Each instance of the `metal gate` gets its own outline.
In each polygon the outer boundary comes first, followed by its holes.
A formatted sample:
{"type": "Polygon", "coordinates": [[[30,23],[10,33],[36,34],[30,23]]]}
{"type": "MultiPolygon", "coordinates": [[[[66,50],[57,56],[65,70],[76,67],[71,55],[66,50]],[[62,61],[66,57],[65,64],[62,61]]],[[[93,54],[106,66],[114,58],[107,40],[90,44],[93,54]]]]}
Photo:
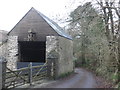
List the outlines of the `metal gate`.
{"type": "Polygon", "coordinates": [[[32,82],[34,82],[42,79],[46,79],[47,77],[47,63],[43,64],[45,65],[32,66],[32,63],[30,63],[30,65],[28,67],[19,69],[13,71],[8,68],[7,67],[7,71],[4,73],[2,74],[6,77],[5,78],[4,88],[12,88],[26,84],[30,84],[31,86],[32,82]]]}

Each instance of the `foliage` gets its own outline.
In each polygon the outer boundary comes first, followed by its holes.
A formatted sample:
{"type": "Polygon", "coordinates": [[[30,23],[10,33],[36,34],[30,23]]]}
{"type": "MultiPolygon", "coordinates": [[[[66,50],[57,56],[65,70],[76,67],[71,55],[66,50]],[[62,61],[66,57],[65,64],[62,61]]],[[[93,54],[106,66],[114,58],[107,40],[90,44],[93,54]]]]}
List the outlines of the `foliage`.
{"type": "MultiPolygon", "coordinates": [[[[98,74],[103,76],[106,78],[115,82],[117,82],[118,76],[120,74],[116,74],[118,73],[118,58],[118,47],[117,34],[115,34],[115,31],[112,35],[112,28],[113,25],[114,23],[111,24],[112,26],[108,26],[107,28],[110,30],[106,30],[106,24],[108,25],[108,22],[105,21],[105,18],[100,18],[105,16],[104,13],[99,12],[96,8],[94,8],[92,4],[89,2],[88,2],[83,5],[78,6],[70,15],[70,22],[68,32],[73,36],[74,46],[74,56],[76,59],[75,64],[76,62],[76,66],[83,66],[93,70],[98,74]],[[109,32],[109,37],[108,35],[109,32]],[[109,27],[111,28],[108,28],[109,27]],[[115,37],[117,38],[114,38],[115,37]],[[114,42],[116,43],[113,43],[114,42]]],[[[108,19],[112,20],[110,15],[108,15],[108,19]]],[[[105,10],[108,11],[107,14],[110,14],[109,10],[105,10]]],[[[115,28],[113,29],[116,30],[115,28]]]]}

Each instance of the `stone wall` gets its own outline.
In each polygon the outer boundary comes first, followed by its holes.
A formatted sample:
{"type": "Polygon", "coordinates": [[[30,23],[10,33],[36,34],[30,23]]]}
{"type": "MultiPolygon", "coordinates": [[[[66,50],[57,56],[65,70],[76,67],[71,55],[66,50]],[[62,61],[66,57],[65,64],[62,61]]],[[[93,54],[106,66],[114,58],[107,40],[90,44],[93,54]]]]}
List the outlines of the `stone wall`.
{"type": "Polygon", "coordinates": [[[2,58],[6,58],[7,56],[7,42],[5,43],[0,45],[0,57],[2,58]]]}
{"type": "Polygon", "coordinates": [[[62,74],[69,72],[72,72],[73,70],[73,44],[72,40],[67,39],[59,36],[58,43],[58,50],[59,54],[58,65],[58,77],[61,73],[62,74]]]}
{"type": "MultiPolygon", "coordinates": [[[[62,74],[69,72],[72,72],[73,70],[73,45],[72,40],[67,39],[59,36],[47,36],[46,39],[46,61],[48,57],[53,57],[51,58],[55,57],[57,59],[55,60],[56,66],[55,64],[56,68],[56,75],[59,76],[62,74]]],[[[16,36],[8,36],[8,40],[6,44],[5,44],[0,48],[2,52],[1,51],[0,56],[5,57],[7,60],[7,66],[11,69],[13,70],[17,68],[16,67],[17,63],[16,63],[18,59],[18,56],[16,56],[18,53],[18,37],[16,36]]]]}
{"type": "Polygon", "coordinates": [[[16,56],[18,53],[18,37],[16,36],[8,36],[7,47],[7,66],[12,70],[16,69],[17,62],[18,58],[18,56],[16,56]]]}
{"type": "Polygon", "coordinates": [[[47,58],[55,59],[55,67],[56,71],[55,69],[56,78],[62,75],[63,74],[70,72],[74,71],[73,70],[73,44],[72,40],[67,39],[59,36],[49,36],[47,37],[46,46],[47,58]]]}
{"type": "MultiPolygon", "coordinates": [[[[59,37],[55,36],[47,36],[46,39],[46,56],[51,55],[52,52],[57,50],[57,41],[58,43],[57,38],[59,37]]],[[[46,58],[47,60],[47,57],[46,58]]]]}
{"type": "Polygon", "coordinates": [[[3,43],[0,47],[0,56],[1,58],[5,58],[7,62],[7,67],[8,67],[12,70],[16,69],[16,62],[18,58],[16,55],[18,52],[18,40],[17,36],[8,36],[8,38],[7,42],[3,43]]]}
{"type": "Polygon", "coordinates": [[[3,41],[4,43],[7,39],[7,33],[9,32],[2,30],[0,30],[0,45],[3,41]]]}

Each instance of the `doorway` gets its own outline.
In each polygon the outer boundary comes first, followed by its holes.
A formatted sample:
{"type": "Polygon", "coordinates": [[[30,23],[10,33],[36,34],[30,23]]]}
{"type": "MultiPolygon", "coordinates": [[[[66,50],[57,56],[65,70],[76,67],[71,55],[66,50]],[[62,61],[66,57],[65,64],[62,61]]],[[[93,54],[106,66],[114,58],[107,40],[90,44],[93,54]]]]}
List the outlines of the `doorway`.
{"type": "Polygon", "coordinates": [[[19,54],[19,61],[22,62],[36,62],[45,63],[46,53],[46,42],[44,41],[23,41],[19,42],[19,46],[18,44],[19,47],[18,52],[19,52],[18,56],[19,54]]]}

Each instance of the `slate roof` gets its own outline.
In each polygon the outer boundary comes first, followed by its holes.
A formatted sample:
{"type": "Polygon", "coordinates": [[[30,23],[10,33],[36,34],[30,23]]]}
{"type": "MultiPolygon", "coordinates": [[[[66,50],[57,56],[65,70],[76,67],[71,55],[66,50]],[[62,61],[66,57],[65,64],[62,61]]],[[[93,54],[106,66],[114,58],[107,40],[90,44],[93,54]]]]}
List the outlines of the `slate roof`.
{"type": "Polygon", "coordinates": [[[66,33],[64,31],[57,23],[50,19],[46,16],[32,7],[32,9],[36,10],[39,14],[41,16],[42,16],[45,21],[56,31],[59,35],[69,39],[72,39],[72,37],[66,33]]]}

